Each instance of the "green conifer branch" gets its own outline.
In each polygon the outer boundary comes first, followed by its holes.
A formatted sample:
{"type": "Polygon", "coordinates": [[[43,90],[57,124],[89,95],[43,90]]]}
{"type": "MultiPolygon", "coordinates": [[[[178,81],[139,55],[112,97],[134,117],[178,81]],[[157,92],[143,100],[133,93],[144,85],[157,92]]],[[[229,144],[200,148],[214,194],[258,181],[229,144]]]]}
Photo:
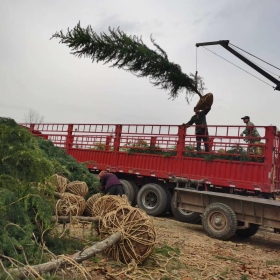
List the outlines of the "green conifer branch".
{"type": "Polygon", "coordinates": [[[109,34],[102,32],[98,35],[90,26],[82,28],[79,23],[71,30],[68,29],[66,34],[61,31],[56,33],[51,37],[60,39],[60,43],[65,44],[71,49],[71,53],[78,57],[87,57],[91,58],[92,62],[97,62],[112,63],[111,67],[117,67],[130,72],[139,77],[148,77],[153,85],[169,91],[170,98],[176,98],[181,91],[186,91],[186,99],[196,93],[201,97],[201,93],[197,90],[197,86],[201,92],[204,84],[201,77],[196,77],[192,74],[189,76],[181,71],[181,67],[179,65],[169,61],[166,53],[155,41],[151,36],[151,43],[155,46],[155,50],[149,49],[143,42],[141,37],[133,36],[128,36],[119,29],[111,29],[109,26],[109,34]]]}

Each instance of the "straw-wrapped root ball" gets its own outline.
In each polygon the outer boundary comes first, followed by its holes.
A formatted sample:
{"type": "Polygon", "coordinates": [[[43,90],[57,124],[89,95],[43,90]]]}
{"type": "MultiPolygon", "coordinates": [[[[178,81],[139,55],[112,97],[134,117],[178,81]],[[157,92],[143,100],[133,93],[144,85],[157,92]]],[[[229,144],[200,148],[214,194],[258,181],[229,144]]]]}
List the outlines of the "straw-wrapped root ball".
{"type": "Polygon", "coordinates": [[[200,110],[204,110],[212,106],[214,100],[213,95],[212,93],[209,93],[205,94],[205,95],[201,97],[196,106],[196,108],[200,110]]]}
{"type": "Polygon", "coordinates": [[[82,215],[85,209],[86,205],[85,199],[83,197],[79,196],[69,193],[64,193],[61,198],[57,201],[56,206],[56,211],[58,215],[65,216],[77,216],[82,215]]]}
{"type": "Polygon", "coordinates": [[[138,264],[141,263],[153,252],[156,239],[156,235],[152,219],[141,209],[128,206],[120,206],[117,210],[106,214],[99,226],[100,235],[102,240],[116,232],[122,232],[122,238],[120,242],[107,249],[106,253],[115,260],[127,264],[133,261],[138,264]]]}
{"type": "Polygon", "coordinates": [[[74,181],[67,184],[66,189],[66,191],[70,192],[70,193],[78,195],[84,197],[87,195],[88,191],[88,187],[86,183],[82,181],[74,181]]]}
{"type": "Polygon", "coordinates": [[[66,189],[67,183],[67,179],[64,177],[56,174],[54,175],[49,178],[49,182],[55,186],[55,191],[60,193],[64,193],[66,189]]]}
{"type": "Polygon", "coordinates": [[[86,202],[85,214],[89,216],[92,216],[93,215],[92,211],[94,203],[101,197],[101,194],[99,193],[92,195],[86,202]]]}
{"type": "Polygon", "coordinates": [[[96,217],[98,216],[102,217],[106,214],[117,209],[121,206],[127,206],[130,204],[129,203],[126,197],[123,198],[119,196],[111,195],[106,195],[101,197],[98,200],[97,199],[93,205],[92,211],[92,215],[96,217]]]}

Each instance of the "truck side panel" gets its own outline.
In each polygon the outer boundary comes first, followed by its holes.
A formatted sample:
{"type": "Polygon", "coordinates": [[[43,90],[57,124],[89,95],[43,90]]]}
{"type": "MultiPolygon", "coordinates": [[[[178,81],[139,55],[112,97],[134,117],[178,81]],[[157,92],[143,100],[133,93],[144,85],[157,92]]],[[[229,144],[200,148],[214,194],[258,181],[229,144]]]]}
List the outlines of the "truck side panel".
{"type": "Polygon", "coordinates": [[[279,136],[274,126],[262,127],[256,127],[262,136],[258,145],[244,142],[244,138],[239,135],[244,130],[244,126],[208,126],[209,132],[209,145],[211,149],[209,153],[195,152],[196,138],[194,127],[186,128],[182,126],[170,125],[123,125],[101,124],[24,124],[34,135],[49,139],[55,145],[64,149],[80,162],[87,162],[89,168],[99,169],[107,169],[112,171],[164,179],[168,179],[172,176],[183,177],[196,180],[205,179],[208,186],[220,186],[235,189],[244,189],[252,191],[260,191],[268,193],[278,191],[280,186],[280,180],[279,167],[280,163],[279,152],[279,136]],[[239,151],[245,152],[246,161],[241,160],[239,151]],[[226,160],[219,156],[221,151],[226,156],[226,160]],[[256,150],[260,153],[251,152],[256,150]]]}

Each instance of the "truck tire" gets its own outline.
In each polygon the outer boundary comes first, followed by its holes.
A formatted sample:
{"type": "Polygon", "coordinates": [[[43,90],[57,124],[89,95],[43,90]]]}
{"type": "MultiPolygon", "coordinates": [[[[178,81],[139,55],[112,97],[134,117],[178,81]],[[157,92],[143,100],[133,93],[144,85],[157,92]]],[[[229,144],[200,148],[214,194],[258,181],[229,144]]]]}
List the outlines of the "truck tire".
{"type": "Polygon", "coordinates": [[[171,202],[171,210],[175,218],[180,221],[192,224],[196,224],[200,222],[201,221],[201,217],[200,213],[195,212],[181,209],[177,208],[175,204],[175,195],[173,195],[171,202]]]}
{"type": "Polygon", "coordinates": [[[202,224],[204,229],[209,236],[221,240],[227,240],[231,238],[235,233],[237,229],[237,219],[235,214],[233,210],[228,206],[224,204],[220,203],[213,203],[208,205],[202,215],[202,224]]]}
{"type": "Polygon", "coordinates": [[[120,179],[121,184],[122,183],[125,195],[127,196],[128,200],[133,207],[133,202],[135,202],[135,196],[136,198],[135,190],[131,183],[129,181],[122,179],[120,179]]]}
{"type": "Polygon", "coordinates": [[[167,198],[167,204],[166,208],[163,212],[162,214],[164,215],[168,215],[166,214],[171,213],[171,203],[172,195],[169,189],[168,188],[164,188],[165,192],[166,190],[167,198]]]}
{"type": "Polygon", "coordinates": [[[247,238],[248,238],[254,235],[258,232],[259,228],[259,225],[255,224],[249,224],[249,227],[244,229],[237,229],[236,231],[236,235],[240,237],[247,238]]]}
{"type": "Polygon", "coordinates": [[[137,198],[137,203],[138,207],[145,211],[148,215],[155,216],[161,215],[163,213],[167,206],[167,194],[163,187],[159,185],[155,184],[148,183],[141,187],[138,193],[137,198]]]}
{"type": "MultiPolygon", "coordinates": [[[[168,215],[166,214],[170,213],[171,209],[171,200],[172,196],[171,193],[167,187],[161,186],[166,192],[167,196],[167,204],[166,208],[162,213],[162,215],[168,215]]],[[[159,186],[158,185],[158,184],[150,183],[153,185],[159,186]]]]}
{"type": "Polygon", "coordinates": [[[137,186],[135,182],[131,181],[126,181],[129,182],[134,191],[134,198],[133,196],[131,204],[133,207],[136,206],[137,202],[137,195],[139,191],[139,187],[137,186]]]}

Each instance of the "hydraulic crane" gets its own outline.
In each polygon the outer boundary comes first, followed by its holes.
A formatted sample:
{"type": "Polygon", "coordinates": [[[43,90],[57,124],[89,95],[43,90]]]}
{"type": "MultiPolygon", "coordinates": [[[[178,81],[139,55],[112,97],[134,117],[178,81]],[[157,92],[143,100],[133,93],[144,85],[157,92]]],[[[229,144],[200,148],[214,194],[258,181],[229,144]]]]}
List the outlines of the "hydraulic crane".
{"type": "Polygon", "coordinates": [[[237,57],[247,64],[248,65],[264,76],[269,80],[275,84],[277,86],[273,89],[280,91],[280,81],[275,78],[252,62],[235,50],[229,46],[229,40],[218,40],[220,41],[206,42],[202,43],[198,43],[197,42],[196,47],[214,45],[220,45],[237,57]]]}

